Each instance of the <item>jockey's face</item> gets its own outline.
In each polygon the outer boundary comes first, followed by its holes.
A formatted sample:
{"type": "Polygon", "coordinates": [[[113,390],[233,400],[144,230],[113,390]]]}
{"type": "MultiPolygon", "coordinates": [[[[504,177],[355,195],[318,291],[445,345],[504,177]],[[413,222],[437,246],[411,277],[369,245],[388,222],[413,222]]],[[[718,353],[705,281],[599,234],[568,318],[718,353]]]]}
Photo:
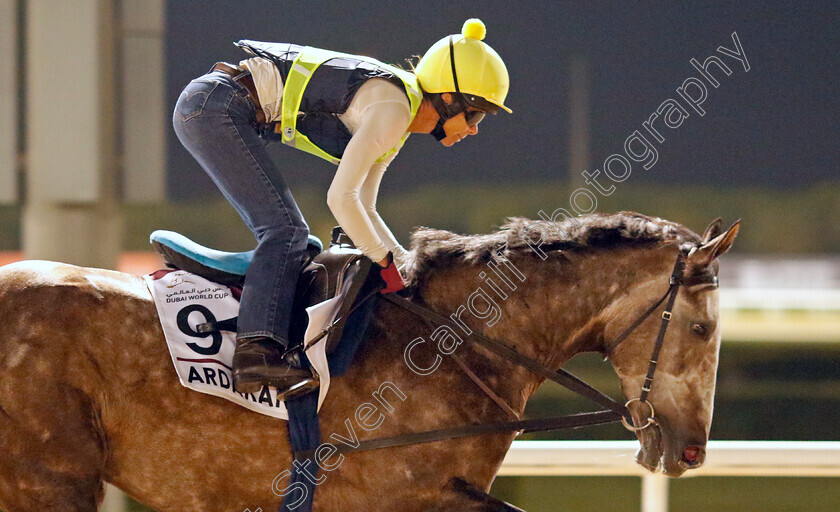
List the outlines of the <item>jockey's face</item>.
{"type": "Polygon", "coordinates": [[[465,113],[461,113],[456,116],[446,121],[443,126],[446,136],[445,138],[440,141],[444,146],[449,147],[470,135],[474,135],[477,134],[478,130],[477,124],[473,125],[469,125],[465,117],[465,113]]]}
{"type": "MultiPolygon", "coordinates": [[[[449,147],[470,135],[475,135],[478,131],[477,125],[484,117],[484,112],[472,107],[468,107],[467,111],[460,113],[444,122],[443,127],[446,134],[446,137],[440,141],[444,146],[449,147]]],[[[455,100],[450,93],[445,93],[440,96],[447,105],[451,104],[455,100]]]]}

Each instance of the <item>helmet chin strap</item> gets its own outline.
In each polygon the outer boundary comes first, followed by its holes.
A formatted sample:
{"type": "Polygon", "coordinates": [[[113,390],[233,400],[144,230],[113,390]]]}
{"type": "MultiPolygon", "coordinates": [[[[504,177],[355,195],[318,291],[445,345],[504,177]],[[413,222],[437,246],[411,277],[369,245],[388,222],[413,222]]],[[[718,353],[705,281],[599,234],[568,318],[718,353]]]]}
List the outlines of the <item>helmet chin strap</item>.
{"type": "Polygon", "coordinates": [[[462,113],[461,105],[457,102],[454,102],[450,105],[446,104],[440,96],[441,95],[437,95],[432,98],[432,103],[439,117],[437,124],[430,133],[439,141],[446,137],[446,133],[444,127],[445,123],[451,119],[462,113]]]}
{"type": "Polygon", "coordinates": [[[454,101],[448,105],[442,98],[440,94],[436,94],[432,99],[432,103],[439,116],[439,120],[435,127],[430,133],[434,136],[437,141],[442,141],[447,135],[444,128],[444,124],[450,119],[467,110],[461,97],[454,57],[454,43],[453,38],[450,34],[449,41],[449,58],[455,90],[454,95],[458,101],[454,101]]]}
{"type": "Polygon", "coordinates": [[[445,122],[441,116],[438,121],[434,129],[430,133],[437,141],[441,141],[447,136],[444,127],[445,122]]]}
{"type": "Polygon", "coordinates": [[[463,114],[459,114],[445,121],[440,120],[433,131],[431,132],[434,137],[446,147],[449,147],[461,140],[469,133],[475,133],[470,131],[471,127],[467,123],[463,114]]]}

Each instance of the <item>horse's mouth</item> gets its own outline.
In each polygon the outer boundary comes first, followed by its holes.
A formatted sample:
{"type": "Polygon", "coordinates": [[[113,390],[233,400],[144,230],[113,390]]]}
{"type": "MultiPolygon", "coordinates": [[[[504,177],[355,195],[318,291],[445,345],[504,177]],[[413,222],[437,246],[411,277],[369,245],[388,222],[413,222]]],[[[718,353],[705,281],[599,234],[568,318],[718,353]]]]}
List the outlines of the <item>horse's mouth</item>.
{"type": "Polygon", "coordinates": [[[658,424],[654,424],[649,427],[637,432],[637,436],[640,442],[640,448],[636,455],[636,462],[653,473],[661,472],[670,477],[679,477],[688,469],[698,468],[700,464],[691,466],[684,460],[679,449],[669,449],[668,446],[675,443],[668,443],[663,437],[663,430],[658,424]]]}
{"type": "Polygon", "coordinates": [[[654,473],[658,472],[662,465],[662,459],[663,449],[661,431],[659,425],[653,424],[647,428],[636,432],[637,437],[640,443],[640,448],[636,455],[636,462],[645,468],[654,473]]]}

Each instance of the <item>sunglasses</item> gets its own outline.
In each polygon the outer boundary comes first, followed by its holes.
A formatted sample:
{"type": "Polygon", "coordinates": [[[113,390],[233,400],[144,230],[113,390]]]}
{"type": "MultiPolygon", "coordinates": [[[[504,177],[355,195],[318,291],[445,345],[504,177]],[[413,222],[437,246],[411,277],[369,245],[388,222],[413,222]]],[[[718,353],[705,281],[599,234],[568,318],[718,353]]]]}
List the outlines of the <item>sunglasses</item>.
{"type": "Polygon", "coordinates": [[[468,111],[464,111],[465,118],[467,125],[471,127],[475,126],[480,123],[483,119],[485,117],[486,113],[482,111],[468,111]]]}

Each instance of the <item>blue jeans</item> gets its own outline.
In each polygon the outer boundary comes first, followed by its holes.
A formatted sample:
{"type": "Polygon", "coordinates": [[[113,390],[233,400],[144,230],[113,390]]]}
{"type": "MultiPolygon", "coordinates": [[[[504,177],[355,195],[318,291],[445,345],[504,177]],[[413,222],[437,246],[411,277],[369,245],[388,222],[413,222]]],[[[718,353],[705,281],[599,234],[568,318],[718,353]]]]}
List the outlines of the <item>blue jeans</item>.
{"type": "Polygon", "coordinates": [[[247,97],[247,90],[224,73],[215,71],[193,80],[183,91],[177,101],[173,117],[174,129],[180,141],[212,179],[256,237],[257,245],[242,292],[237,339],[269,337],[287,346],[291,311],[296,283],[305,257],[309,229],[288,187],[267,152],[257,130],[255,106],[247,97]]]}

